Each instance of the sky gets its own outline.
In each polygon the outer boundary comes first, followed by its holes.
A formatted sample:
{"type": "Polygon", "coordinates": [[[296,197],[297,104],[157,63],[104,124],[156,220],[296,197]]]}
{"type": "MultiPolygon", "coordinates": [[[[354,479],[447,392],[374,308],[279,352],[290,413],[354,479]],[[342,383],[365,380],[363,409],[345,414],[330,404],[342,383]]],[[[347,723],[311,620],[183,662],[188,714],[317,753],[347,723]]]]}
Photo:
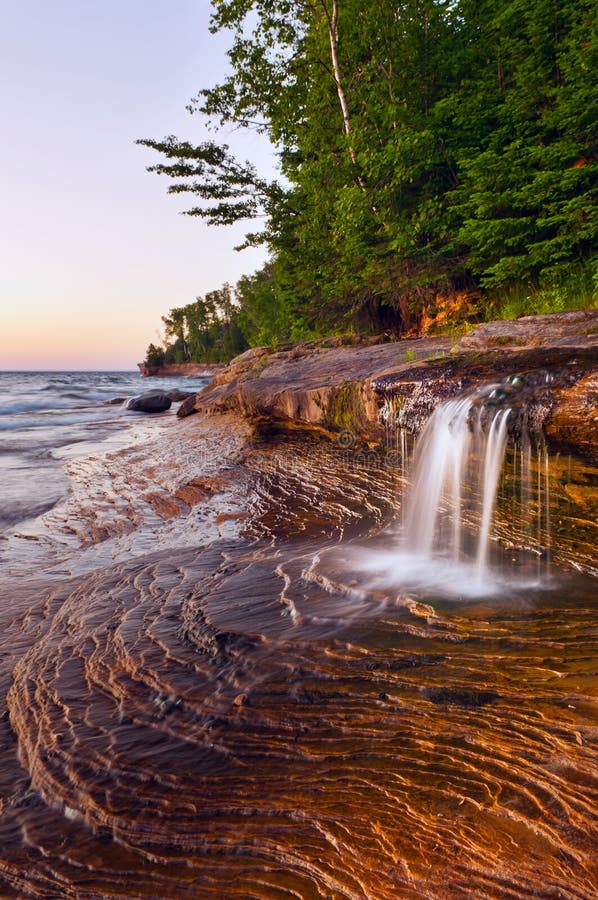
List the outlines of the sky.
{"type": "Polygon", "coordinates": [[[215,85],[227,71],[227,36],[209,34],[209,0],[104,0],[100,3],[64,0],[0,0],[0,369],[134,369],[150,342],[159,342],[163,313],[260,267],[266,258],[264,249],[233,250],[248,230],[255,230],[255,222],[226,228],[211,228],[199,219],[178,214],[195,199],[167,195],[168,179],[147,172],[145,167],[160,159],[157,153],[135,144],[136,138],[161,138],[170,133],[194,142],[216,137],[231,146],[239,157],[252,160],[264,175],[275,174],[275,160],[265,137],[230,129],[218,135],[210,134],[200,116],[190,116],[185,106],[200,88],[215,85]]]}

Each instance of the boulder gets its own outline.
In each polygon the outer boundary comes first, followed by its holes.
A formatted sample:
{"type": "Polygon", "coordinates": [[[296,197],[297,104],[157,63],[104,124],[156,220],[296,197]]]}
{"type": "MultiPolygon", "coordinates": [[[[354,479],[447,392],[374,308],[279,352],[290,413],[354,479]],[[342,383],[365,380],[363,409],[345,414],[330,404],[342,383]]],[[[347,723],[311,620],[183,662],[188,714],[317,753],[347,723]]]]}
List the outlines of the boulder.
{"type": "Polygon", "coordinates": [[[154,391],[142,394],[132,398],[127,402],[127,410],[151,413],[156,413],[165,411],[170,408],[172,401],[166,392],[154,391]]]}
{"type": "Polygon", "coordinates": [[[193,393],[186,398],[181,404],[177,411],[177,415],[180,419],[191,415],[198,411],[195,405],[196,399],[196,395],[197,394],[193,393]]]}
{"type": "Polygon", "coordinates": [[[167,392],[167,396],[169,397],[172,402],[180,402],[195,396],[196,391],[183,391],[179,389],[174,389],[167,392]]]}

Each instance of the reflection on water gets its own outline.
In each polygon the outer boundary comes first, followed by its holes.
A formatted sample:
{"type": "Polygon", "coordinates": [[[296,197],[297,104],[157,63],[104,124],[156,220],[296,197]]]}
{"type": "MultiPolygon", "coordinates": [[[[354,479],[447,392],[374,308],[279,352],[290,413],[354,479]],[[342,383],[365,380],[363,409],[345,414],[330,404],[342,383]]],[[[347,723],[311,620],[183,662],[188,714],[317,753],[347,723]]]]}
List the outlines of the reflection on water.
{"type": "MultiPolygon", "coordinates": [[[[105,458],[96,490],[105,491],[104,532],[93,531],[97,494],[86,508],[83,489],[63,520],[57,506],[33,575],[14,583],[11,606],[0,611],[0,676],[9,714],[0,719],[0,894],[7,897],[138,898],[432,898],[588,898],[596,896],[597,778],[595,580],[577,572],[559,570],[557,586],[507,581],[498,597],[472,590],[469,568],[450,583],[429,565],[430,590],[396,555],[401,467],[371,467],[330,445],[287,437],[269,446],[251,446],[233,424],[190,422],[169,445],[169,431],[161,435],[162,458],[152,442],[105,458]],[[43,558],[61,558],[73,577],[48,581],[43,558]],[[211,448],[209,459],[185,454],[185,440],[211,448]],[[109,510],[132,523],[129,534],[111,525],[109,510]],[[67,523],[77,532],[65,545],[67,523]]],[[[556,521],[584,518],[564,482],[551,493],[556,521]]],[[[588,553],[573,524],[561,544],[583,568],[588,553]]],[[[505,537],[499,511],[500,554],[518,556],[505,537]]],[[[577,483],[583,486],[589,467],[580,467],[577,483]]]]}

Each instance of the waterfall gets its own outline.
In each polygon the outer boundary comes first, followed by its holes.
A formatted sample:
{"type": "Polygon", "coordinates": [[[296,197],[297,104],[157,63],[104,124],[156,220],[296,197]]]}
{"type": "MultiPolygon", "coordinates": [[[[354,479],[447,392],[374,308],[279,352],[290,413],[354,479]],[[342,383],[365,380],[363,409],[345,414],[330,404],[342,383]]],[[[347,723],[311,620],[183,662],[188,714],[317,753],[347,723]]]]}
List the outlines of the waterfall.
{"type": "Polygon", "coordinates": [[[470,398],[450,401],[437,408],[422,432],[415,449],[415,464],[412,493],[408,502],[405,521],[406,543],[409,550],[425,556],[430,555],[434,546],[436,529],[443,494],[447,487],[452,494],[453,527],[452,532],[452,556],[459,554],[461,523],[461,488],[462,472],[470,444],[468,420],[472,406],[470,398]]]}
{"type": "Polygon", "coordinates": [[[507,409],[496,412],[491,422],[485,445],[483,473],[483,478],[481,484],[482,511],[477,556],[478,575],[482,576],[486,570],[492,519],[496,498],[497,487],[506,447],[507,437],[507,420],[511,411],[507,409]]]}
{"type": "Polygon", "coordinates": [[[507,427],[511,409],[489,405],[497,393],[496,386],[491,386],[478,393],[444,403],[437,408],[424,428],[416,444],[412,484],[405,517],[405,550],[419,556],[430,557],[435,552],[459,561],[465,557],[464,524],[464,510],[477,506],[479,525],[475,539],[474,558],[480,580],[486,574],[492,531],[493,515],[500,475],[508,438],[507,427]]]}
{"type": "MultiPolygon", "coordinates": [[[[535,375],[517,374],[437,404],[431,415],[425,418],[433,397],[424,387],[416,399],[388,392],[379,415],[387,436],[387,464],[394,467],[400,492],[400,516],[392,527],[392,551],[368,550],[368,561],[360,563],[375,574],[375,583],[435,595],[479,598],[555,583],[551,571],[551,524],[559,525],[558,492],[551,502],[551,463],[536,400],[538,379],[535,375]],[[397,527],[402,537],[397,548],[397,527]]],[[[555,459],[555,474],[558,470],[558,453],[555,459]]]]}

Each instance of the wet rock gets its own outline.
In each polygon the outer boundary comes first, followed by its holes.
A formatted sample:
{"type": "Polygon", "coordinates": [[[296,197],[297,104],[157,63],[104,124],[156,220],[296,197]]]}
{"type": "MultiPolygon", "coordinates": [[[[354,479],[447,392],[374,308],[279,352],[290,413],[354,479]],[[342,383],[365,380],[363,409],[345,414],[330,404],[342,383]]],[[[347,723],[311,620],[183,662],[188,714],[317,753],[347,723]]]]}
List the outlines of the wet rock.
{"type": "Polygon", "coordinates": [[[195,391],[183,391],[179,389],[174,389],[167,392],[167,396],[169,397],[172,402],[180,402],[195,396],[195,391]]]}
{"type": "Polygon", "coordinates": [[[556,444],[566,449],[573,447],[585,457],[598,465],[598,372],[594,371],[582,378],[573,385],[558,391],[555,398],[555,404],[545,428],[548,437],[556,444]]]}
{"type": "Polygon", "coordinates": [[[196,394],[194,393],[183,400],[176,414],[180,418],[185,418],[197,412],[196,405],[196,394]]]}
{"type": "Polygon", "coordinates": [[[396,659],[386,659],[382,661],[371,661],[366,664],[366,668],[371,671],[383,671],[385,670],[395,672],[418,667],[435,665],[445,661],[446,657],[439,654],[414,654],[408,653],[396,659]]]}
{"type": "Polygon", "coordinates": [[[164,717],[170,715],[178,709],[179,710],[183,708],[183,701],[182,697],[170,695],[163,695],[158,693],[154,698],[153,702],[159,716],[164,717]]]}
{"type": "Polygon", "coordinates": [[[387,428],[401,428],[415,434],[421,430],[438,404],[484,384],[500,382],[495,394],[495,404],[508,403],[512,410],[509,420],[509,431],[517,440],[524,434],[544,434],[551,446],[595,458],[598,397],[597,383],[598,344],[596,336],[588,335],[588,342],[580,341],[580,346],[553,346],[494,350],[477,353],[471,352],[425,361],[410,367],[381,373],[372,383],[372,387],[381,399],[381,418],[387,428]]]}
{"type": "Polygon", "coordinates": [[[122,404],[126,402],[128,398],[124,397],[117,397],[104,401],[104,405],[118,405],[122,404]]]}
{"type": "Polygon", "coordinates": [[[499,695],[491,691],[479,691],[457,690],[445,688],[430,688],[422,690],[422,695],[433,703],[438,704],[453,704],[461,706],[465,708],[478,708],[492,703],[499,699],[499,695]]]}
{"type": "Polygon", "coordinates": [[[130,399],[127,404],[127,410],[151,413],[162,412],[168,410],[172,404],[170,397],[166,393],[159,391],[145,393],[130,399]]]}

